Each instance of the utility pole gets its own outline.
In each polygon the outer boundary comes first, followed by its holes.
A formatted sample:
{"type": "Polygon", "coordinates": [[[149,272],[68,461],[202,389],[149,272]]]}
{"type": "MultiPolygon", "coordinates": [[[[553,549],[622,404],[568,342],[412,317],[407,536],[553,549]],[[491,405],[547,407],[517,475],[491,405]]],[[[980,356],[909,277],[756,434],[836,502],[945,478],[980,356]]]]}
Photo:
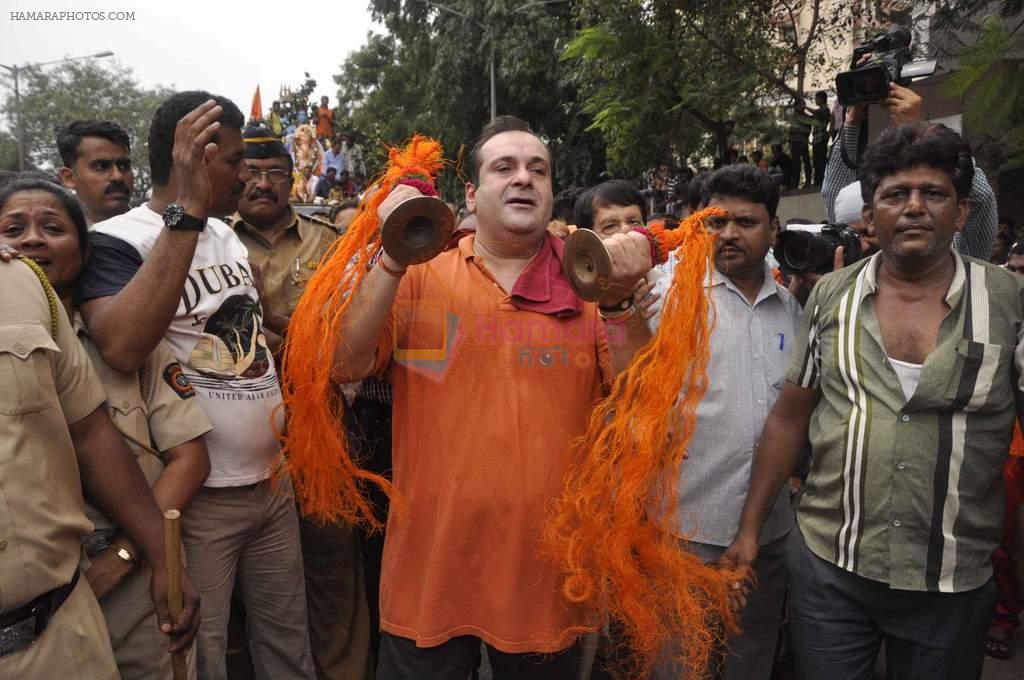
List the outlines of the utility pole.
{"type": "Polygon", "coordinates": [[[0,68],[7,70],[11,75],[13,82],[14,101],[15,131],[17,145],[18,167],[19,172],[23,172],[25,168],[25,146],[20,94],[19,77],[20,73],[29,69],[59,63],[96,58],[103,58],[113,56],[113,52],[105,51],[96,54],[37,63],[11,66],[0,64],[0,68]]]}

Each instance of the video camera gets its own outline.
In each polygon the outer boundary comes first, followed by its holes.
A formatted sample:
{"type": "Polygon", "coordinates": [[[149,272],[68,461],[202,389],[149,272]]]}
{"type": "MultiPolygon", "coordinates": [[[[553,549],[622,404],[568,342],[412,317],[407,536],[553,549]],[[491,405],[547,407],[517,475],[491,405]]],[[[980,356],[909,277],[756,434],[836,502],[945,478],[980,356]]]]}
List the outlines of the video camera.
{"type": "Polygon", "coordinates": [[[811,273],[825,274],[832,271],[835,251],[840,246],[844,247],[843,266],[851,264],[861,259],[861,247],[858,232],[844,224],[832,225],[791,225],[779,234],[773,253],[783,273],[789,275],[811,273]]]}
{"type": "Polygon", "coordinates": [[[835,81],[838,100],[844,106],[863,103],[881,102],[888,98],[889,85],[894,82],[904,86],[914,78],[932,75],[936,71],[937,60],[912,62],[911,47],[912,35],[906,27],[894,26],[887,32],[878,34],[854,48],[851,70],[837,74],[835,81]],[[866,54],[874,54],[871,59],[858,67],[859,62],[866,54]]]}

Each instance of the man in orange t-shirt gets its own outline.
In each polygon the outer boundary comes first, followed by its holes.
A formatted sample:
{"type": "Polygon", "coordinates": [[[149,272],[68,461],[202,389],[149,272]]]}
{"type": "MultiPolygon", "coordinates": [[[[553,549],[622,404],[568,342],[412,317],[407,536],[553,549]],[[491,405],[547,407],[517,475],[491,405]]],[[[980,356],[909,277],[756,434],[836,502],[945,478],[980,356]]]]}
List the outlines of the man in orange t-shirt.
{"type": "Polygon", "coordinates": [[[316,136],[323,146],[324,140],[330,141],[333,137],[334,112],[328,105],[329,98],[326,96],[322,96],[320,105],[317,111],[316,118],[316,136]]]}
{"type": "MultiPolygon", "coordinates": [[[[591,405],[604,394],[604,387],[650,335],[629,294],[652,265],[647,237],[637,233],[616,235],[605,242],[613,263],[611,291],[599,306],[578,300],[561,272],[562,242],[546,232],[553,205],[550,152],[522,120],[502,116],[485,128],[471,155],[472,179],[466,186],[466,205],[477,215],[478,230],[428,263],[404,268],[384,250],[356,293],[335,352],[336,380],[347,382],[384,374],[394,387],[393,478],[405,512],[389,516],[382,567],[380,601],[382,637],[377,676],[391,680],[444,680],[467,677],[479,661],[480,641],[486,644],[495,680],[576,678],[580,647],[569,629],[583,620],[561,594],[562,574],[540,554],[541,528],[549,502],[560,493],[573,439],[583,434],[591,405]]],[[[399,184],[379,209],[381,217],[419,191],[399,184]]]]}

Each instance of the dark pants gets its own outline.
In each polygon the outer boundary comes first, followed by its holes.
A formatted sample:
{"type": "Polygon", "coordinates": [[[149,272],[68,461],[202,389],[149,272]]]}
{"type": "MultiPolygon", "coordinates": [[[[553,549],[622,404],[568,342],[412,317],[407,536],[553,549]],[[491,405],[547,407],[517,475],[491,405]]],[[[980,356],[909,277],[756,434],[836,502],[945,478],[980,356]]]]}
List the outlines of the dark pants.
{"type": "MultiPolygon", "coordinates": [[[[455,637],[438,646],[426,648],[417,647],[415,641],[383,632],[376,680],[465,680],[480,663],[481,640],[473,636],[455,637]]],[[[487,653],[494,680],[576,680],[579,672],[580,645],[576,644],[566,650],[551,654],[512,654],[499,651],[487,644],[487,653]]]]}
{"type": "Polygon", "coordinates": [[[811,163],[808,142],[803,142],[791,141],[790,144],[791,155],[793,160],[793,186],[790,188],[799,188],[801,181],[801,169],[806,175],[806,184],[812,183],[813,177],[812,178],[813,171],[811,163]]]}
{"type": "MultiPolygon", "coordinates": [[[[772,677],[773,665],[783,613],[786,590],[786,538],[782,537],[761,547],[753,570],[757,577],[757,584],[748,596],[746,605],[740,614],[741,634],[729,634],[726,643],[729,654],[712,661],[705,677],[729,680],[768,680],[772,677]]],[[[649,680],[675,680],[682,677],[697,678],[697,674],[685,674],[685,668],[673,661],[658,662],[649,680]]],[[[687,542],[686,549],[709,564],[719,561],[726,547],[687,542]]]]}
{"type": "MultiPolygon", "coordinates": [[[[391,479],[392,469],[392,434],[391,405],[356,397],[351,408],[354,423],[350,423],[350,430],[357,441],[359,465],[366,469],[391,479]]],[[[379,656],[380,638],[380,619],[379,600],[380,578],[385,535],[383,530],[372,533],[360,529],[360,538],[365,576],[366,599],[369,607],[370,641],[371,656],[376,664],[379,656]]],[[[375,508],[377,519],[386,524],[388,510],[388,498],[377,485],[368,485],[368,496],[375,508]]]]}
{"type": "Polygon", "coordinates": [[[787,550],[790,590],[790,621],[797,667],[803,680],[870,680],[881,645],[885,643],[887,676],[892,680],[970,680],[980,678],[987,631],[996,602],[996,589],[991,580],[978,589],[959,593],[940,593],[896,590],[881,582],[872,581],[843,570],[817,556],[808,549],[797,527],[790,534],[787,550]]]}
{"type": "Polygon", "coordinates": [[[823,184],[824,174],[827,162],[828,150],[828,140],[819,142],[813,144],[814,184],[820,186],[823,184]]]}

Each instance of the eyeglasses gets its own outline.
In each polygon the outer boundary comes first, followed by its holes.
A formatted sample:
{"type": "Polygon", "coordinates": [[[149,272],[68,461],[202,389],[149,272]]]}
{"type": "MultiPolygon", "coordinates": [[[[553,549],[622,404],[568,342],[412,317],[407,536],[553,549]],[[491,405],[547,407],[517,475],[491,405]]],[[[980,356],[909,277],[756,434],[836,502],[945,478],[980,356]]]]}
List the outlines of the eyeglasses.
{"type": "Polygon", "coordinates": [[[291,176],[288,171],[281,169],[260,170],[260,169],[250,166],[248,170],[251,176],[249,182],[251,184],[258,183],[265,175],[270,184],[279,185],[289,181],[291,176]]]}

